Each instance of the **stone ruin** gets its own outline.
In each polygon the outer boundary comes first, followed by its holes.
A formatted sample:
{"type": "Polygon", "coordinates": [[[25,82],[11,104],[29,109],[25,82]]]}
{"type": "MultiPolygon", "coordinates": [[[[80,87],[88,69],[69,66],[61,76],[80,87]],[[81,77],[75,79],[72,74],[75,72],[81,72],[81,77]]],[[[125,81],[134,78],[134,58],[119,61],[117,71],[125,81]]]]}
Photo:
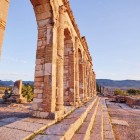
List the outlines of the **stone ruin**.
{"type": "MultiPolygon", "coordinates": [[[[48,117],[52,119],[61,118],[65,113],[65,108],[68,106],[73,107],[77,107],[91,99],[96,95],[96,75],[94,71],[93,66],[92,58],[89,51],[87,42],[85,37],[81,35],[68,0],[55,0],[51,1],[45,0],[30,0],[34,10],[35,15],[38,28],[38,34],[36,56],[35,70],[34,81],[34,97],[32,105],[32,110],[34,118],[35,117],[47,118],[48,117]]],[[[8,12],[10,0],[0,0],[0,7],[1,11],[0,18],[0,51],[1,49],[5,31],[8,12]]],[[[15,94],[12,98],[20,99],[20,95],[15,94]]],[[[15,92],[18,89],[14,89],[15,92]]]]}
{"type": "Polygon", "coordinates": [[[7,91],[3,97],[4,101],[4,102],[13,103],[25,103],[26,101],[26,99],[22,96],[21,91],[22,93],[22,80],[17,80],[19,81],[15,81],[14,86],[11,93],[7,93],[7,91]]]}

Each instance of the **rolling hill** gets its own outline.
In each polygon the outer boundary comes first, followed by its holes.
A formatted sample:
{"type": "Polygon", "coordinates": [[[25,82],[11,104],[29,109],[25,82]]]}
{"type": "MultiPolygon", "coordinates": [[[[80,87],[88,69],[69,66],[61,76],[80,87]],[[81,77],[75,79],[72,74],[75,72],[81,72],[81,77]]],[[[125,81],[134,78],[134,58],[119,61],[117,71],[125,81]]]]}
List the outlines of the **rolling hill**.
{"type": "MultiPolygon", "coordinates": [[[[13,86],[14,85],[14,81],[9,80],[11,81],[4,81],[0,80],[0,86],[4,86],[8,87],[9,86],[13,86]]],[[[34,82],[32,81],[23,81],[23,84],[27,84],[34,85],[34,82]]]]}
{"type": "Polygon", "coordinates": [[[105,87],[118,88],[136,88],[140,89],[140,80],[117,80],[103,79],[98,79],[96,80],[98,84],[105,87]]]}

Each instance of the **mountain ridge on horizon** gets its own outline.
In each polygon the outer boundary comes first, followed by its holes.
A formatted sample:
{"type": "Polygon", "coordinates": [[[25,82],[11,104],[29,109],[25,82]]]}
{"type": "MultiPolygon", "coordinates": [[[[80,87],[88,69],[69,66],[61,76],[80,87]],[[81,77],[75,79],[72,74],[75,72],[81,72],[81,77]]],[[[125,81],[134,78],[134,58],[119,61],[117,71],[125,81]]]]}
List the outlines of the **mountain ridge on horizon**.
{"type": "MultiPolygon", "coordinates": [[[[15,81],[11,80],[7,81],[9,80],[0,80],[0,86],[8,86],[6,87],[11,86],[13,86],[15,81]]],[[[29,83],[30,85],[34,85],[34,81],[23,81],[22,80],[23,84],[25,84],[29,83]]]]}
{"type": "Polygon", "coordinates": [[[106,87],[117,88],[136,88],[140,89],[140,80],[118,80],[104,79],[96,79],[97,83],[102,86],[106,87]]]}
{"type": "MultiPolygon", "coordinates": [[[[102,86],[106,87],[119,88],[139,88],[140,90],[140,80],[118,80],[104,79],[96,79],[97,83],[102,86]]],[[[12,86],[14,85],[14,81],[11,80],[7,81],[9,80],[4,81],[6,80],[0,80],[0,86],[12,86]]],[[[23,84],[27,84],[28,83],[32,85],[34,84],[34,81],[23,81],[23,84]]]]}

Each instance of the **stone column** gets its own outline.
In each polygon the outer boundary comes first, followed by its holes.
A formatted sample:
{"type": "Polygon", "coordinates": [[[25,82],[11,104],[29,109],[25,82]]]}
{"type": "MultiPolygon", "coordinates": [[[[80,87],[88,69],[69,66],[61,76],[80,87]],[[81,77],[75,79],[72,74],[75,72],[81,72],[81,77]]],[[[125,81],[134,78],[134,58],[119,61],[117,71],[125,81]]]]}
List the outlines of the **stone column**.
{"type": "Polygon", "coordinates": [[[91,88],[93,89],[91,89],[92,91],[92,98],[94,95],[94,83],[93,74],[93,70],[92,73],[91,77],[92,83],[91,82],[92,86],[91,88]]]}
{"type": "Polygon", "coordinates": [[[94,81],[93,70],[92,73],[92,96],[94,96],[94,85],[95,87],[94,83],[95,85],[94,81]]]}
{"type": "Polygon", "coordinates": [[[9,6],[9,1],[11,0],[0,0],[0,56],[2,51],[2,46],[4,37],[4,33],[5,31],[7,18],[9,6]]]}
{"type": "MultiPolygon", "coordinates": [[[[93,86],[92,81],[92,68],[90,68],[90,97],[92,97],[92,90],[93,86]]],[[[92,66],[91,65],[91,67],[92,67],[92,66]]]]}
{"type": "Polygon", "coordinates": [[[91,99],[91,67],[90,65],[89,74],[89,96],[91,99]]]}
{"type": "Polygon", "coordinates": [[[90,71],[89,62],[88,60],[87,73],[87,85],[88,83],[87,88],[87,93],[89,99],[90,97],[90,80],[89,82],[90,78],[89,80],[90,75],[90,71]]]}
{"type": "Polygon", "coordinates": [[[64,14],[65,8],[64,6],[60,6],[59,11],[59,22],[58,37],[58,41],[57,56],[57,91],[56,106],[56,110],[59,111],[63,111],[64,109],[64,100],[63,98],[64,94],[63,87],[64,83],[63,85],[64,67],[64,14]]]}
{"type": "Polygon", "coordinates": [[[36,60],[35,71],[34,90],[34,97],[32,105],[33,115],[33,116],[37,117],[46,118],[48,117],[52,119],[56,119],[54,114],[56,110],[56,70],[57,42],[57,25],[54,19],[53,11],[49,2],[45,1],[41,1],[31,0],[35,12],[38,29],[38,39],[37,43],[36,60]]]}
{"type": "Polygon", "coordinates": [[[96,74],[93,72],[94,85],[94,96],[96,96],[96,74]]]}
{"type": "Polygon", "coordinates": [[[76,59],[75,66],[75,84],[76,96],[75,94],[76,99],[76,103],[80,104],[78,103],[82,102],[80,101],[79,90],[79,64],[78,51],[78,38],[76,38],[75,43],[75,49],[76,51],[75,58],[76,56],[75,61],[76,59]]]}
{"type": "Polygon", "coordinates": [[[86,101],[88,98],[88,64],[87,63],[88,61],[86,59],[86,69],[85,82],[86,92],[85,90],[86,94],[86,101]]]}
{"type": "Polygon", "coordinates": [[[87,77],[86,68],[87,68],[85,56],[84,57],[84,99],[86,102],[87,98],[87,77]]]}

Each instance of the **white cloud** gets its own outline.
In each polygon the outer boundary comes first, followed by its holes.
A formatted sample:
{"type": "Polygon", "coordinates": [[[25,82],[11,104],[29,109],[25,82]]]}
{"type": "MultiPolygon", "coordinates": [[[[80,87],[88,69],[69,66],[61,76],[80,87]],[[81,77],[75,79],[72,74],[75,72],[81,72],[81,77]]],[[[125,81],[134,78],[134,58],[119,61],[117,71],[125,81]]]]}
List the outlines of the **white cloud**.
{"type": "Polygon", "coordinates": [[[20,76],[18,75],[28,76],[28,74],[24,73],[16,73],[12,72],[10,73],[6,72],[8,73],[0,73],[1,76],[5,75],[9,76],[7,75],[14,76],[20,76]]]}

